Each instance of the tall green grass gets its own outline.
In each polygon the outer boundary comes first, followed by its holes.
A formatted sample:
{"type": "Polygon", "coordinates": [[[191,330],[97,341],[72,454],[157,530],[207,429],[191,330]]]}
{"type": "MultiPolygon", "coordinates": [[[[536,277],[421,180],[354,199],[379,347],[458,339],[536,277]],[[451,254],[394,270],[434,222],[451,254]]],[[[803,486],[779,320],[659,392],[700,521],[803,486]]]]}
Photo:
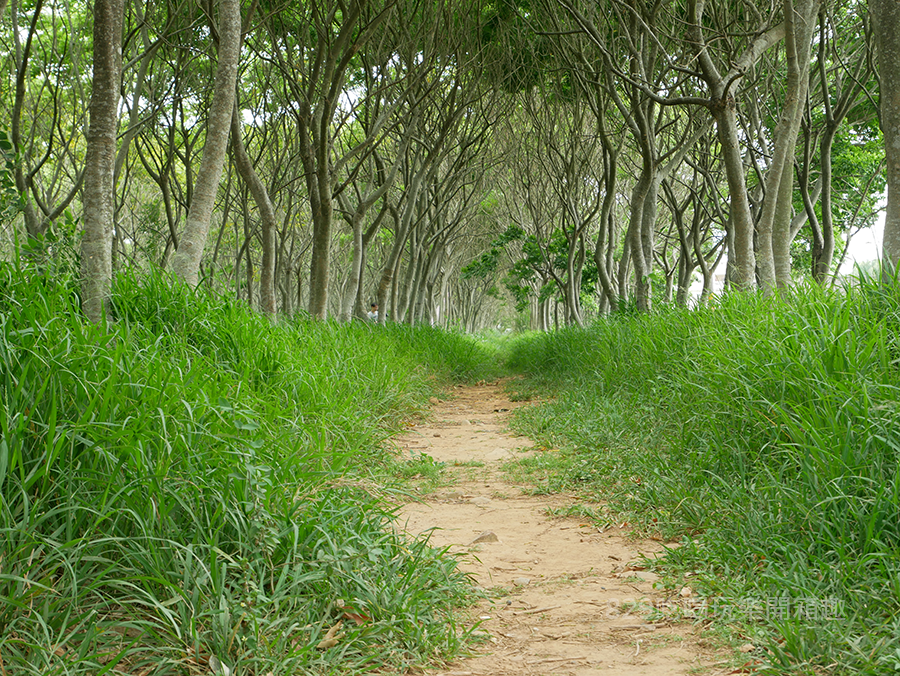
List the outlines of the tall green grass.
{"type": "Polygon", "coordinates": [[[490,368],[488,354],[462,337],[422,330],[294,321],[275,325],[232,300],[190,291],[159,276],[125,277],[116,283],[108,328],[83,322],[73,285],[33,270],[2,264],[0,274],[0,674],[209,674],[211,657],[238,674],[349,672],[424,663],[453,655],[465,639],[453,624],[452,610],[466,599],[468,584],[451,559],[422,542],[407,542],[391,530],[392,510],[341,477],[347,471],[365,474],[386,460],[380,444],[443,383],[490,368]],[[318,648],[323,636],[343,617],[345,625],[335,646],[318,648]],[[360,625],[344,614],[352,607],[360,625]]]}
{"type": "Polygon", "coordinates": [[[859,286],[831,293],[807,285],[780,299],[734,294],[694,311],[669,309],[647,316],[617,317],[588,328],[525,338],[512,350],[511,363],[559,394],[551,404],[522,413],[520,428],[549,444],[566,444],[568,455],[550,471],[539,456],[524,468],[551,490],[568,483],[611,500],[617,509],[635,512],[683,540],[667,559],[682,569],[696,572],[721,621],[740,620],[769,650],[763,656],[769,670],[779,673],[900,673],[900,346],[900,285],[864,280],[859,286]]]}

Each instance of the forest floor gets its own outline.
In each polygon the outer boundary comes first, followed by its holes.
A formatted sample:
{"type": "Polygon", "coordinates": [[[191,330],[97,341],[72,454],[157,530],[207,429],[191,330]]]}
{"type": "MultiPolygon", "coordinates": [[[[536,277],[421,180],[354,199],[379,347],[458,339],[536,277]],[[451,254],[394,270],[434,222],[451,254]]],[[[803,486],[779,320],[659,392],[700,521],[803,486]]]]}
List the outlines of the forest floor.
{"type": "Polygon", "coordinates": [[[615,674],[621,676],[738,673],[691,622],[668,619],[679,615],[668,611],[689,606],[693,592],[687,587],[664,589],[656,574],[644,569],[643,560],[665,554],[664,544],[658,540],[632,538],[628,524],[617,524],[605,531],[579,518],[552,516],[584,501],[571,495],[533,495],[504,477],[502,463],[536,452],[531,441],[508,431],[505,423],[514,407],[529,404],[510,401],[501,383],[457,387],[446,400],[432,400],[432,415],[395,440],[403,457],[414,459],[425,453],[444,467],[438,482],[423,476],[412,484],[422,499],[402,505],[397,526],[415,536],[431,533],[431,543],[459,556],[462,567],[485,593],[466,619],[484,641],[475,645],[474,654],[436,672],[435,676],[514,676],[615,674]]]}

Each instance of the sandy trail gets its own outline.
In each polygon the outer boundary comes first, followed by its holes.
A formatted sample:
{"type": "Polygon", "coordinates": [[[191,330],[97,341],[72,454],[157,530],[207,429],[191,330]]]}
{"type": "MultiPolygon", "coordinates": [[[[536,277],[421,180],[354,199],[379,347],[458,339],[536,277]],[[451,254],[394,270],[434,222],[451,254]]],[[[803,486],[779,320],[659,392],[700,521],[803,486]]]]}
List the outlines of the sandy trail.
{"type": "Polygon", "coordinates": [[[435,546],[448,546],[462,557],[463,567],[488,594],[471,613],[472,624],[480,620],[485,642],[476,648],[477,654],[436,673],[445,676],[569,674],[579,676],[614,674],[625,676],[729,673],[713,665],[717,658],[692,624],[661,621],[648,610],[690,604],[690,589],[666,590],[654,588],[657,575],[639,568],[641,554],[652,558],[663,551],[662,543],[651,540],[636,541],[628,537],[627,528],[614,527],[601,533],[596,527],[573,518],[549,517],[546,510],[580,502],[569,496],[530,496],[504,479],[498,468],[503,461],[526,453],[532,442],[509,432],[504,424],[511,410],[520,404],[509,401],[500,384],[456,388],[453,398],[434,402],[432,419],[417,425],[396,441],[404,455],[424,453],[445,464],[456,480],[453,484],[402,507],[398,525],[415,536],[434,530],[431,539],[435,546]]]}

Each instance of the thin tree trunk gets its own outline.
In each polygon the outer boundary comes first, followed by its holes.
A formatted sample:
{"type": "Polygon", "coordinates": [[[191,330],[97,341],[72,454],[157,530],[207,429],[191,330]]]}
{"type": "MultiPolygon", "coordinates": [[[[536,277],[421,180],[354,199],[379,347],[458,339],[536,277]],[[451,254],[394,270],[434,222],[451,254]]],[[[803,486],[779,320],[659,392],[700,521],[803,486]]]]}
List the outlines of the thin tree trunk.
{"type": "Polygon", "coordinates": [[[144,19],[140,1],[135,0],[133,6],[137,19],[141,24],[141,36],[145,52],[142,56],[131,95],[131,108],[128,123],[128,127],[117,153],[115,164],[115,181],[117,182],[122,169],[125,163],[131,143],[140,130],[140,104],[150,64],[161,42],[151,43],[148,26],[144,19]]]}
{"type": "Polygon", "coordinates": [[[900,4],[894,0],[869,0],[875,29],[875,40],[878,52],[880,79],[880,124],[884,135],[887,175],[888,194],[883,239],[883,263],[895,270],[900,262],[900,4]]]}
{"type": "Polygon", "coordinates": [[[171,261],[172,272],[190,286],[196,286],[198,282],[198,273],[210,226],[215,199],[222,174],[233,112],[240,47],[241,27],[240,0],[219,0],[218,57],[213,95],[208,116],[206,139],[185,228],[177,250],[171,261]]]}
{"type": "Polygon", "coordinates": [[[330,274],[331,236],[334,209],[332,194],[333,188],[330,163],[331,151],[328,129],[331,114],[326,118],[323,109],[319,106],[312,118],[312,129],[313,143],[308,142],[310,131],[301,128],[302,145],[304,149],[304,163],[307,174],[307,183],[310,199],[313,227],[313,236],[310,269],[309,313],[319,320],[327,317],[330,274]]]}
{"type": "MultiPolygon", "coordinates": [[[[15,2],[12,11],[13,35],[16,42],[16,63],[17,69],[15,95],[10,125],[11,141],[17,155],[24,153],[24,146],[21,134],[21,118],[25,100],[27,79],[30,68],[29,62],[34,38],[43,5],[43,0],[37,0],[34,7],[31,25],[28,30],[24,47],[19,44],[21,31],[17,22],[18,12],[15,2]]],[[[26,175],[25,162],[19,161],[15,163],[15,178],[17,191],[21,195],[23,216],[27,234],[32,238],[39,238],[45,233],[49,223],[39,215],[32,202],[30,181],[26,175]]]]}
{"type": "Polygon", "coordinates": [[[580,271],[577,259],[583,250],[576,247],[577,243],[581,241],[580,238],[574,242],[570,240],[568,248],[566,266],[567,270],[566,289],[567,323],[571,325],[583,326],[583,322],[580,307],[580,271]]]}
{"type": "Polygon", "coordinates": [[[600,136],[604,146],[605,173],[605,193],[600,213],[599,226],[594,254],[594,258],[597,270],[603,297],[613,311],[618,310],[618,300],[610,278],[612,268],[607,252],[615,237],[613,208],[616,190],[616,178],[618,153],[604,133],[600,136]]]}
{"type": "MultiPolygon", "coordinates": [[[[400,261],[400,257],[405,246],[415,211],[415,204],[430,162],[426,160],[423,166],[419,168],[406,188],[406,203],[402,215],[398,213],[395,207],[390,207],[392,218],[395,224],[395,234],[393,246],[383,270],[377,293],[377,301],[380,309],[378,323],[386,323],[386,299],[388,291],[396,282],[396,274],[400,261]]],[[[392,308],[394,321],[401,321],[397,313],[396,294],[392,292],[392,308]]]]}
{"type": "Polygon", "coordinates": [[[754,224],[749,202],[736,114],[736,106],[731,89],[737,81],[756,61],[762,53],[784,37],[784,25],[780,24],[771,28],[753,40],[744,53],[732,63],[728,73],[723,76],[716,67],[709,53],[703,31],[703,22],[706,0],[689,0],[688,6],[690,18],[689,33],[693,43],[699,66],[710,93],[710,109],[716,122],[730,197],[730,216],[729,283],[740,289],[751,289],[756,287],[756,259],[753,242],[754,224]]]}
{"type": "Polygon", "coordinates": [[[94,45],[93,81],[84,175],[83,218],[84,231],[81,249],[82,301],[85,315],[95,323],[102,320],[111,285],[112,271],[112,242],[114,211],[114,181],[116,138],[122,65],[122,33],[124,13],[124,0],[95,0],[93,37],[94,45]]]}
{"type": "Polygon", "coordinates": [[[730,208],[731,246],[729,252],[730,283],[740,290],[756,288],[756,260],[753,242],[754,224],[748,198],[735,114],[734,100],[729,96],[716,113],[718,137],[721,145],[730,197],[730,208]]]}
{"type": "Polygon", "coordinates": [[[231,135],[235,164],[242,179],[247,186],[259,211],[261,223],[262,249],[261,275],[259,293],[261,312],[274,317],[276,310],[275,279],[276,214],[267,189],[255,170],[243,144],[237,101],[235,101],[234,110],[231,122],[231,135]]]}
{"type": "Polygon", "coordinates": [[[651,308],[649,269],[650,262],[646,260],[643,240],[644,216],[650,184],[649,168],[645,167],[642,172],[632,191],[631,200],[631,216],[628,230],[631,258],[634,264],[635,280],[635,294],[637,309],[648,312],[651,308]]]}
{"type": "Polygon", "coordinates": [[[631,295],[628,291],[628,275],[630,270],[631,258],[631,246],[630,225],[629,229],[626,233],[623,243],[623,250],[619,262],[617,273],[617,282],[619,294],[619,298],[624,298],[628,299],[631,295]]]}
{"type": "Polygon", "coordinates": [[[251,222],[246,193],[242,202],[242,214],[244,241],[238,260],[241,260],[241,253],[246,259],[246,295],[247,305],[252,308],[253,304],[254,267],[252,262],[251,247],[252,239],[256,229],[251,227],[251,222]]]}

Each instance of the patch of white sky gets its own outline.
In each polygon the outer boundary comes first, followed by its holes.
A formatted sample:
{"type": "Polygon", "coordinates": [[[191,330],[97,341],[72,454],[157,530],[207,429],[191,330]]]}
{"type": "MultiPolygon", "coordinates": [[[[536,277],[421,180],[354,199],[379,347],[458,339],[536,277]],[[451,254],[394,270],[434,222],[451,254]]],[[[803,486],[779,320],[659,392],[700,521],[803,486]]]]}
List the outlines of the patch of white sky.
{"type": "Polygon", "coordinates": [[[854,270],[855,265],[870,262],[881,258],[885,213],[881,208],[875,223],[872,226],[856,230],[851,234],[844,261],[838,274],[851,274],[854,270]]]}

